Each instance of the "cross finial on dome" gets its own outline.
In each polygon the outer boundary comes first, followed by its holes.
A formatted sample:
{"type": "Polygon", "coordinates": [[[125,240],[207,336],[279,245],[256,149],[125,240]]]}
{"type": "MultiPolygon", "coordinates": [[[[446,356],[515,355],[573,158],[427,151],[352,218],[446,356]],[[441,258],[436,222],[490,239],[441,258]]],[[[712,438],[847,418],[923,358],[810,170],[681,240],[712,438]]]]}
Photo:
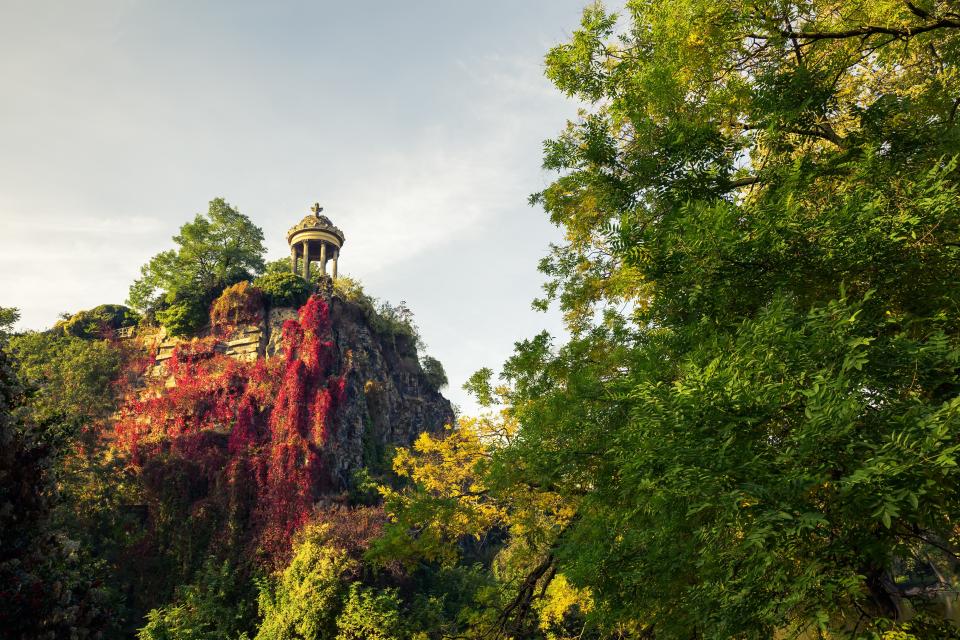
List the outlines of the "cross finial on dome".
{"type": "Polygon", "coordinates": [[[311,210],[317,218],[323,210],[323,207],[320,207],[319,203],[315,203],[311,209],[311,210]]]}

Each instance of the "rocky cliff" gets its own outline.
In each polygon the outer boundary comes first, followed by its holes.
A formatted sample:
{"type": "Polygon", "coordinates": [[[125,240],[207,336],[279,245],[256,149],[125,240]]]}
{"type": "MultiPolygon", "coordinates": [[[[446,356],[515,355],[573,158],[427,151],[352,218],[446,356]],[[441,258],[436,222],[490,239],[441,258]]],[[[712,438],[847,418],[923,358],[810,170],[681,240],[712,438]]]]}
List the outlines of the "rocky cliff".
{"type": "MultiPolygon", "coordinates": [[[[387,455],[394,447],[410,445],[421,432],[437,432],[455,419],[451,405],[429,382],[420,365],[415,340],[411,335],[401,332],[378,330],[371,318],[372,309],[328,290],[324,295],[328,305],[335,359],[333,369],[344,373],[344,398],[337,411],[336,428],[322,448],[323,466],[329,471],[332,490],[347,488],[352,472],[361,467],[379,467],[387,463],[387,455]]],[[[146,337],[147,346],[154,352],[154,364],[148,372],[151,377],[166,378],[167,388],[177,385],[167,366],[178,350],[202,340],[213,341],[215,352],[246,362],[282,357],[284,323],[297,318],[297,309],[288,307],[264,308],[249,322],[239,324],[219,334],[208,329],[199,335],[188,338],[171,338],[162,332],[146,337]]]]}
{"type": "Polygon", "coordinates": [[[385,453],[395,446],[409,446],[421,432],[437,432],[455,419],[450,402],[430,385],[420,365],[414,338],[405,334],[379,334],[372,328],[362,306],[333,296],[330,307],[334,339],[340,358],[351,357],[345,388],[346,402],[340,416],[341,433],[329,451],[341,480],[348,478],[352,470],[362,465],[375,465],[383,462],[385,453]]]}

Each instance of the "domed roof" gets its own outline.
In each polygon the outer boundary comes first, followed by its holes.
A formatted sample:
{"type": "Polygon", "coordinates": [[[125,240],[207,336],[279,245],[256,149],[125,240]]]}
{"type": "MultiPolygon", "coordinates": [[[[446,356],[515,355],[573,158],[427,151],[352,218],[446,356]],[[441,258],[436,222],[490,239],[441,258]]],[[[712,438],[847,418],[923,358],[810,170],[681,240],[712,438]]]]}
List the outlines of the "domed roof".
{"type": "Polygon", "coordinates": [[[289,229],[287,234],[288,244],[296,233],[307,230],[320,230],[330,232],[339,239],[341,246],[345,239],[343,232],[337,227],[332,222],[329,218],[319,213],[322,208],[315,204],[315,212],[306,216],[297,224],[289,229]]]}

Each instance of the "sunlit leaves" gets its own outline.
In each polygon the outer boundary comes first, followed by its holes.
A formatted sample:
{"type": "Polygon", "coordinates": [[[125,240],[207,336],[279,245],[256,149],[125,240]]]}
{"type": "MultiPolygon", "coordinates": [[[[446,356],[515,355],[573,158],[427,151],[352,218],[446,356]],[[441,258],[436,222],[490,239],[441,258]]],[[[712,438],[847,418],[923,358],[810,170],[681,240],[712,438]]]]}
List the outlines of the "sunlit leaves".
{"type": "MultiPolygon", "coordinates": [[[[956,83],[960,27],[948,2],[629,2],[619,23],[595,5],[585,12],[581,29],[547,56],[547,75],[564,91],[589,105],[545,147],[544,166],[560,175],[534,199],[565,232],[565,244],[553,247],[540,268],[549,277],[540,309],[557,300],[574,338],[560,347],[546,335],[520,342],[502,374],[509,387],[502,396],[520,427],[511,445],[496,453],[487,479],[491,486],[550,486],[577,500],[573,523],[552,548],[570,583],[590,587],[607,620],[653,626],[657,637],[766,637],[780,633],[882,633],[904,599],[924,610],[936,589],[954,589],[958,577],[945,568],[958,545],[955,459],[960,428],[956,415],[960,323],[957,319],[960,211],[955,156],[960,151],[956,83]]],[[[943,627],[915,625],[919,637],[937,637],[943,627]]]]}

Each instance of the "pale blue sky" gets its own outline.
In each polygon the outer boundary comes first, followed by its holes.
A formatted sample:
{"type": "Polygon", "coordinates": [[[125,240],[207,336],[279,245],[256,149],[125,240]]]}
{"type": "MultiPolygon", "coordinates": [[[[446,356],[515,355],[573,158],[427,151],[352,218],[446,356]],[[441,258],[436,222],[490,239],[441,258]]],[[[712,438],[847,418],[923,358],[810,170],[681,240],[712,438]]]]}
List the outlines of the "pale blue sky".
{"type": "Polygon", "coordinates": [[[559,331],[559,317],[529,309],[542,281],[535,264],[559,234],[540,209],[528,207],[525,199],[552,179],[540,169],[541,141],[558,133],[577,109],[543,78],[543,54],[575,29],[584,0],[530,0],[466,2],[53,2],[0,0],[0,306],[20,307],[22,328],[47,328],[60,313],[125,300],[129,284],[150,256],[171,246],[176,228],[221,195],[264,228],[271,259],[286,256],[285,232],[317,199],[346,236],[339,269],[361,280],[371,295],[410,304],[431,353],[445,363],[451,384],[446,395],[469,412],[475,407],[459,387],[470,373],[483,366],[498,367],[517,341],[544,328],[559,331]]]}

